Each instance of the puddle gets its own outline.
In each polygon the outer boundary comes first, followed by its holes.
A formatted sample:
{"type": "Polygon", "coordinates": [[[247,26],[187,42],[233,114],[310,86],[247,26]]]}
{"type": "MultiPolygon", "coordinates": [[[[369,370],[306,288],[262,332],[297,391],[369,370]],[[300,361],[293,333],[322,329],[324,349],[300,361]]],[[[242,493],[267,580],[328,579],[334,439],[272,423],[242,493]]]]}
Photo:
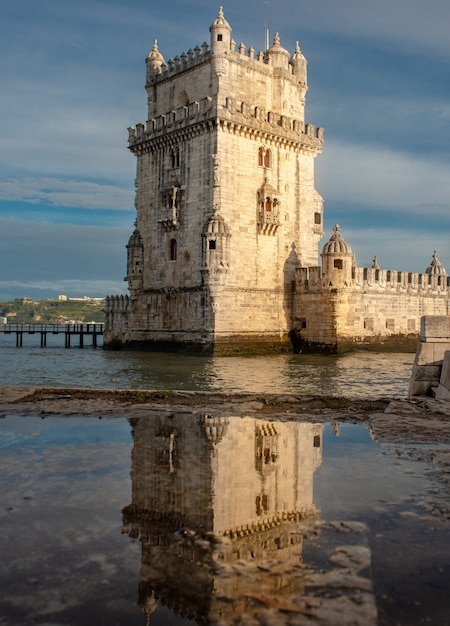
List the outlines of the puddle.
{"type": "Polygon", "coordinates": [[[410,455],[406,446],[375,443],[364,425],[264,421],[254,418],[228,418],[166,412],[132,420],[65,417],[8,417],[0,420],[1,474],[0,482],[1,566],[0,624],[40,625],[181,625],[201,623],[219,625],[382,625],[447,623],[450,618],[447,595],[450,578],[449,522],[438,508],[429,508],[438,490],[428,450],[410,455]]]}

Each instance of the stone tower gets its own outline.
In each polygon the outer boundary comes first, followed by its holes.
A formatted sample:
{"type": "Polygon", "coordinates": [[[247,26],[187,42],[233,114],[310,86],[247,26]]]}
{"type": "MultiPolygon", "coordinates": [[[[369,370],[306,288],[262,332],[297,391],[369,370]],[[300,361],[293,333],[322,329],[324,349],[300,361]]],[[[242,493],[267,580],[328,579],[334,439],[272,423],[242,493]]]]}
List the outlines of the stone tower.
{"type": "Polygon", "coordinates": [[[179,347],[206,353],[280,347],[288,343],[288,334],[292,328],[295,273],[297,268],[317,264],[319,241],[323,233],[323,200],[314,188],[314,159],[323,149],[323,131],[305,123],[306,61],[298,45],[292,55],[282,47],[277,33],[270,48],[262,53],[233,41],[231,28],[221,9],[210,28],[210,41],[165,61],[156,42],[146,60],[146,87],[148,103],[148,122],[129,128],[129,149],[137,157],[136,194],[137,225],[129,241],[127,276],[129,297],[107,297],[106,312],[105,346],[130,346],[179,347]]]}

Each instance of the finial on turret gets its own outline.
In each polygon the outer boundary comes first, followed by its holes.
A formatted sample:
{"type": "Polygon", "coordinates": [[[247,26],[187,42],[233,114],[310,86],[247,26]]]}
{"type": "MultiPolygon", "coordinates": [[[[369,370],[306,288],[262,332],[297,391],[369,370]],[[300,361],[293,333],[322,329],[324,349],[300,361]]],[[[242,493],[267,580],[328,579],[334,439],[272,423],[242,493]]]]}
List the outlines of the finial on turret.
{"type": "Polygon", "coordinates": [[[446,271],[445,269],[440,262],[438,252],[435,250],[433,253],[432,260],[430,264],[426,270],[425,271],[426,274],[445,275],[446,275],[446,271]]]}
{"type": "Polygon", "coordinates": [[[293,74],[296,76],[299,83],[306,88],[307,82],[307,62],[305,58],[300,49],[299,43],[297,40],[296,44],[295,51],[290,60],[290,63],[293,69],[293,74]]]}
{"type": "Polygon", "coordinates": [[[374,256],[372,264],[372,268],[376,269],[380,269],[379,261],[377,256],[374,256]]]}
{"type": "Polygon", "coordinates": [[[164,58],[158,50],[157,39],[154,39],[153,47],[151,51],[147,57],[146,61],[149,71],[155,73],[161,73],[161,67],[166,64],[164,58]]]}

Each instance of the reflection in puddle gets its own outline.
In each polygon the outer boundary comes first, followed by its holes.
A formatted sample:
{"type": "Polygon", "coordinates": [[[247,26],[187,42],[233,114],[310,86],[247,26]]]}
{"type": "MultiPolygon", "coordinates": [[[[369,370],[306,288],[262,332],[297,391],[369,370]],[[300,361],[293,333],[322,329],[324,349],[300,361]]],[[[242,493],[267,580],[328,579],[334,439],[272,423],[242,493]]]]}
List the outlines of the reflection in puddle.
{"type": "Polygon", "coordinates": [[[183,413],[157,412],[132,420],[65,417],[1,419],[0,534],[0,624],[83,625],[157,626],[190,624],[291,626],[368,625],[378,624],[448,623],[447,596],[449,573],[448,524],[417,510],[431,483],[423,476],[423,467],[374,442],[365,426],[274,421],[183,413]]]}
{"type": "MultiPolygon", "coordinates": [[[[188,422],[185,415],[172,415],[133,420],[132,503],[123,510],[124,533],[141,541],[142,551],[139,604],[151,624],[158,624],[158,607],[171,607],[171,612],[211,624],[235,624],[243,615],[261,624],[276,612],[277,624],[288,624],[294,615],[298,623],[320,622],[331,611],[338,611],[342,623],[375,624],[375,605],[371,592],[371,581],[359,574],[370,568],[370,552],[366,546],[355,545],[355,537],[365,536],[362,524],[318,524],[320,513],[313,501],[313,474],[322,462],[322,424],[265,422],[251,418],[229,419],[204,416],[188,422]],[[330,563],[321,562],[321,571],[304,564],[302,558],[303,540],[324,531],[327,535],[344,532],[353,539],[337,545],[330,563]],[[332,587],[332,598],[323,596],[332,587]]],[[[323,550],[324,540],[315,549],[323,550]]]]}

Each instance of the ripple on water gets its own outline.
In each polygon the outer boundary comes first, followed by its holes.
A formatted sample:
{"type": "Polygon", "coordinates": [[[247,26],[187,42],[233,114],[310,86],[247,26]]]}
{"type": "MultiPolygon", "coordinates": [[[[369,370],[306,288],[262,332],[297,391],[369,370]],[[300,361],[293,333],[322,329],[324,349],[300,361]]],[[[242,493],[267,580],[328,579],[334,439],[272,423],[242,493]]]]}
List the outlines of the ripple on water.
{"type": "Polygon", "coordinates": [[[0,341],[0,379],[3,385],[29,385],[58,387],[171,389],[238,392],[315,394],[366,397],[382,396],[389,397],[406,397],[414,354],[402,354],[358,352],[342,356],[321,356],[289,354],[266,356],[232,357],[202,357],[163,353],[116,351],[108,351],[89,347],[65,349],[60,346],[52,346],[42,349],[38,346],[26,346],[19,348],[0,341]]]}

